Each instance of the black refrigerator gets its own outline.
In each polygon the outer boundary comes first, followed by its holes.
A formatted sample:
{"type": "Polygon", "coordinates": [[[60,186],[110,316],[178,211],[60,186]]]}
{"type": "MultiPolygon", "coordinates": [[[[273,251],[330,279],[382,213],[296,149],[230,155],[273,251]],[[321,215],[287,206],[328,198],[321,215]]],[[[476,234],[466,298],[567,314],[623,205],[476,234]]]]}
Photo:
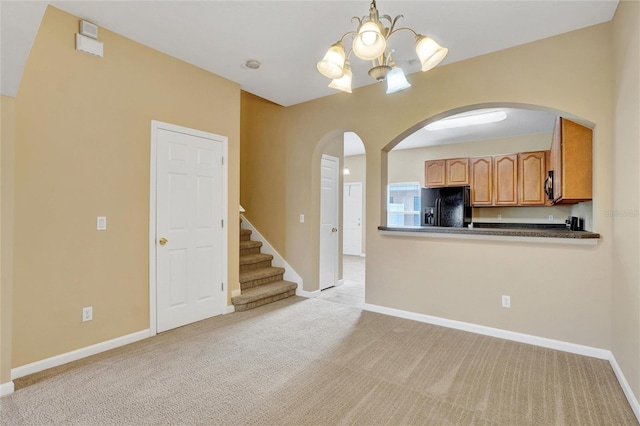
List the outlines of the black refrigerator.
{"type": "Polygon", "coordinates": [[[422,188],[421,193],[421,226],[463,227],[465,227],[471,223],[472,219],[472,209],[470,203],[470,186],[457,186],[455,187],[427,188],[422,188]]]}

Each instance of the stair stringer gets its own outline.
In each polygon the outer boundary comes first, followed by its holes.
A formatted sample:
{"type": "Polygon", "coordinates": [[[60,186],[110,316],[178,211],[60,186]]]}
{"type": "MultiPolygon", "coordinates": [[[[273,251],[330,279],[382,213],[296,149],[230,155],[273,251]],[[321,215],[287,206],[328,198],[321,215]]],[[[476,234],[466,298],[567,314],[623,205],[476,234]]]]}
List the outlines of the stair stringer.
{"type": "Polygon", "coordinates": [[[241,224],[241,228],[252,230],[251,239],[253,240],[262,242],[262,252],[273,256],[272,264],[273,266],[285,268],[283,279],[298,284],[296,291],[296,295],[309,298],[318,296],[320,291],[310,292],[303,290],[303,281],[301,277],[286,261],[264,237],[251,223],[245,216],[241,214],[242,221],[241,224]]]}

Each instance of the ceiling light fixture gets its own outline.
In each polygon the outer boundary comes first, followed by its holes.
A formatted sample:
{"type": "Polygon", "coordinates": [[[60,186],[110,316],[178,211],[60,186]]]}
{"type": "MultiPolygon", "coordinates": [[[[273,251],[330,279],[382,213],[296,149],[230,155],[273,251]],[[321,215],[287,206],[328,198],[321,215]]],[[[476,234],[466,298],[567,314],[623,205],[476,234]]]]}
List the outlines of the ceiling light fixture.
{"type": "Polygon", "coordinates": [[[506,112],[501,110],[491,110],[479,112],[477,111],[459,114],[431,123],[424,128],[431,131],[463,127],[472,125],[487,124],[502,121],[507,118],[506,112]]]}
{"type": "Polygon", "coordinates": [[[369,16],[351,18],[358,21],[358,26],[356,30],[345,33],[340,40],[331,46],[321,61],[317,62],[317,69],[322,75],[333,80],[329,86],[346,92],[351,93],[351,73],[349,59],[352,52],[360,59],[372,61],[372,67],[369,71],[369,75],[377,81],[387,81],[388,86],[387,93],[393,93],[410,87],[402,69],[396,66],[391,57],[392,50],[388,49],[388,41],[392,35],[401,30],[407,30],[414,34],[416,42],[416,53],[421,64],[421,71],[428,71],[440,63],[448,53],[448,49],[442,47],[431,38],[417,33],[408,27],[394,28],[401,14],[392,19],[389,15],[380,15],[376,6],[376,1],[372,0],[369,11],[369,16]],[[353,38],[351,49],[348,55],[345,53],[343,41],[349,36],[353,38]],[[389,26],[385,27],[381,19],[388,22],[389,26]]]}

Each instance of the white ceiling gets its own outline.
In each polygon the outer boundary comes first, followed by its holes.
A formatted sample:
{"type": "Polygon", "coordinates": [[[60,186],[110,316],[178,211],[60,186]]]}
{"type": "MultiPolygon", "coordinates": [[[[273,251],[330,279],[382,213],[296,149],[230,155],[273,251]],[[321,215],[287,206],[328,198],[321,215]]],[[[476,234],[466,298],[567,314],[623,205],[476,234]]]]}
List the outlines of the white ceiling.
{"type": "MultiPolygon", "coordinates": [[[[355,29],[350,17],[366,15],[370,1],[56,1],[13,1],[1,0],[0,4],[1,22],[1,88],[3,94],[15,96],[27,56],[47,4],[51,5],[153,48],[239,83],[242,89],[284,106],[292,105],[336,93],[327,87],[328,81],[316,71],[315,64],[324,54],[327,48],[345,33],[355,29]],[[256,59],[263,64],[259,70],[242,69],[240,65],[249,59],[256,59]]],[[[519,0],[503,1],[411,1],[379,0],[378,5],[381,14],[405,15],[400,24],[430,36],[450,50],[443,64],[458,61],[607,21],[612,19],[618,0],[560,1],[519,0]]],[[[418,71],[418,64],[414,61],[413,36],[406,31],[393,36],[389,45],[395,49],[394,60],[409,73],[418,71]]],[[[354,87],[371,84],[373,80],[366,74],[368,63],[353,58],[354,87]]],[[[109,55],[109,46],[105,44],[105,55],[109,55]]]]}

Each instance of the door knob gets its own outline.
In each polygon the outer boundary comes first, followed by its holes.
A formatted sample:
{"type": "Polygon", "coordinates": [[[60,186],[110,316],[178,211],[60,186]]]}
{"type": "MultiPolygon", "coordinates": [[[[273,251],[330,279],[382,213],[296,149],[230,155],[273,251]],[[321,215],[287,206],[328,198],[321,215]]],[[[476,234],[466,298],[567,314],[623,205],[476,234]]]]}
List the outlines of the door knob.
{"type": "Polygon", "coordinates": [[[169,241],[165,238],[161,238],[159,241],[159,244],[163,246],[169,241]]]}
{"type": "Polygon", "coordinates": [[[338,229],[336,228],[332,228],[331,232],[334,233],[338,231],[338,229]]]}

